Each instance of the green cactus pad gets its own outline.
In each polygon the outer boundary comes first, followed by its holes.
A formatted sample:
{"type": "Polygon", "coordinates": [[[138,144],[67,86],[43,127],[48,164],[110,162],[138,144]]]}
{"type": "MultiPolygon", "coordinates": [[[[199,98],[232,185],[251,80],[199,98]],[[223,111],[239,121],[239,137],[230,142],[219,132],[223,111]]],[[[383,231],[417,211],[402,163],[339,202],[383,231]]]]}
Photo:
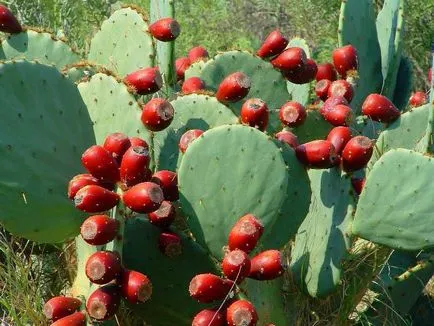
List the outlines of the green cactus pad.
{"type": "MultiPolygon", "coordinates": [[[[295,84],[287,81],[287,89],[290,96],[292,100],[301,103],[302,105],[306,105],[309,103],[310,89],[310,83],[302,84],[295,84]]],[[[294,38],[289,41],[288,47],[299,47],[303,49],[306,53],[306,54],[309,59],[311,55],[309,47],[307,43],[304,39],[300,38],[294,38]]]]}
{"type": "Polygon", "coordinates": [[[100,64],[122,76],[122,77],[136,70],[146,67],[150,67],[154,65],[155,53],[153,40],[148,31],[148,25],[142,14],[131,8],[124,8],[114,12],[111,17],[104,21],[99,32],[92,39],[88,56],[88,60],[95,63],[100,64]]]}
{"type": "Polygon", "coordinates": [[[283,104],[290,98],[286,86],[286,82],[282,75],[268,62],[247,52],[237,51],[230,51],[218,55],[206,62],[200,77],[204,80],[207,89],[217,91],[219,85],[224,78],[230,74],[239,71],[247,75],[251,80],[251,88],[249,93],[246,98],[236,103],[228,104],[237,116],[239,115],[242,104],[247,98],[259,98],[265,101],[270,111],[269,124],[266,131],[275,132],[282,126],[278,116],[278,111],[283,104]]]}
{"type": "Polygon", "coordinates": [[[92,121],[97,143],[102,144],[106,136],[111,133],[117,132],[121,132],[131,137],[134,136],[142,138],[150,144],[150,133],[144,126],[141,121],[141,109],[134,96],[129,92],[127,87],[123,82],[118,80],[114,77],[101,73],[97,73],[88,81],[82,82],[77,86],[87,107],[92,121]]]}
{"type": "Polygon", "coordinates": [[[393,97],[393,101],[392,101],[399,110],[404,111],[408,105],[409,99],[410,98],[413,85],[413,80],[412,63],[408,57],[402,57],[399,66],[396,82],[395,91],[393,97]]]}
{"type": "Polygon", "coordinates": [[[201,77],[201,74],[204,67],[206,63],[205,61],[198,61],[194,63],[185,71],[185,80],[192,77],[201,77]]]}
{"type": "Polygon", "coordinates": [[[195,314],[205,307],[197,302],[189,296],[188,288],[191,280],[195,275],[203,273],[214,273],[218,275],[214,263],[204,250],[190,239],[178,233],[182,239],[182,255],[173,258],[169,258],[162,254],[158,248],[158,238],[161,231],[141,217],[130,219],[126,223],[123,257],[126,268],[136,270],[145,274],[150,278],[153,286],[152,298],[147,303],[133,306],[134,311],[144,317],[147,323],[164,326],[183,325],[190,325],[195,314]]]}
{"type": "Polygon", "coordinates": [[[80,162],[81,155],[87,148],[95,143],[90,117],[76,87],[54,67],[31,62],[19,60],[0,64],[0,101],[3,114],[0,123],[0,221],[7,230],[16,235],[39,242],[48,243],[61,242],[77,234],[83,217],[66,196],[68,182],[75,175],[83,172],[80,162]]]}
{"type": "Polygon", "coordinates": [[[370,172],[359,200],[353,226],[353,232],[361,237],[370,241],[398,249],[407,250],[417,250],[434,247],[434,223],[432,223],[432,213],[434,209],[431,192],[426,190],[431,189],[432,183],[431,177],[434,173],[434,158],[404,149],[396,149],[385,153],[375,164],[370,172]]]}
{"type": "Polygon", "coordinates": [[[44,32],[40,32],[29,29],[18,34],[9,35],[4,41],[3,39],[0,50],[0,59],[7,60],[14,60],[18,59],[35,60],[44,64],[54,64],[59,70],[66,65],[71,64],[80,60],[79,55],[72,50],[65,42],[56,38],[51,34],[44,32]]]}
{"type": "Polygon", "coordinates": [[[358,55],[358,70],[359,76],[358,85],[355,91],[355,95],[351,103],[353,109],[358,115],[361,111],[361,105],[368,94],[381,92],[383,80],[381,70],[381,55],[379,43],[377,37],[376,20],[373,1],[348,0],[342,1],[339,26],[339,45],[344,46],[350,44],[356,48],[358,55]]]}
{"type": "Polygon", "coordinates": [[[161,170],[165,169],[175,171],[177,166],[179,151],[178,144],[181,137],[187,130],[194,129],[199,129],[205,131],[220,125],[227,124],[237,124],[238,118],[233,114],[231,110],[219,102],[213,96],[192,94],[191,95],[183,96],[171,102],[175,110],[175,114],[174,119],[169,127],[162,131],[154,134],[154,155],[157,169],[161,170]]]}
{"type": "Polygon", "coordinates": [[[98,72],[102,68],[92,64],[84,61],[79,63],[66,66],[62,71],[67,77],[67,78],[76,83],[82,82],[81,81],[85,78],[89,78],[98,72]]]}
{"type": "Polygon", "coordinates": [[[324,119],[317,109],[307,109],[307,116],[305,121],[302,125],[291,130],[293,133],[297,135],[300,144],[320,139],[325,139],[333,127],[333,126],[324,119]]]}
{"type": "Polygon", "coordinates": [[[337,169],[329,169],[325,170],[309,170],[308,174],[311,180],[312,196],[309,212],[298,231],[292,253],[291,265],[290,267],[297,285],[313,297],[323,297],[333,292],[340,283],[342,271],[342,263],[350,246],[350,231],[353,212],[355,208],[354,200],[351,191],[350,177],[341,175],[337,169]]]}
{"type": "Polygon", "coordinates": [[[227,243],[228,235],[235,222],[243,215],[251,213],[258,217],[264,224],[265,231],[261,238],[263,242],[273,236],[271,227],[278,218],[280,209],[285,199],[288,180],[286,165],[278,148],[271,139],[261,132],[253,128],[241,125],[221,126],[207,131],[198,139],[191,143],[183,158],[178,172],[181,206],[187,216],[187,221],[194,236],[200,244],[204,245],[215,257],[219,258],[223,257],[223,248],[227,243]]]}
{"type": "Polygon", "coordinates": [[[384,129],[385,125],[379,122],[374,121],[368,117],[366,116],[357,116],[353,123],[351,127],[355,132],[354,134],[360,134],[365,136],[371,139],[377,139],[381,133],[384,129]]]}

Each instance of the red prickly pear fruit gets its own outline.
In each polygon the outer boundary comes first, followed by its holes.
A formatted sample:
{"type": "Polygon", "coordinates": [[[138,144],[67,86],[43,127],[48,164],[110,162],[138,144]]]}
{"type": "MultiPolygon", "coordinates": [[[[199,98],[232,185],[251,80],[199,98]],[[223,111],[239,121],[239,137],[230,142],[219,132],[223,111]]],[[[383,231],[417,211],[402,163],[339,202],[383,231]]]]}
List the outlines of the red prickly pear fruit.
{"type": "Polygon", "coordinates": [[[163,18],[158,20],[149,26],[149,30],[153,37],[154,37],[158,40],[163,42],[167,42],[175,40],[179,36],[181,29],[179,23],[175,19],[168,17],[170,18],[163,18]]]}
{"type": "Polygon", "coordinates": [[[115,159],[119,162],[121,161],[122,157],[131,145],[131,142],[129,138],[125,134],[117,132],[118,133],[113,133],[107,136],[104,143],[103,148],[110,152],[115,159]]]}
{"type": "Polygon", "coordinates": [[[117,182],[119,179],[119,166],[115,158],[105,149],[101,146],[95,145],[87,149],[83,154],[81,158],[81,161],[86,170],[95,177],[103,181],[108,182],[117,182]]]}
{"type": "Polygon", "coordinates": [[[190,60],[186,57],[182,57],[175,60],[175,68],[178,82],[179,80],[183,80],[185,75],[185,71],[189,68],[191,64],[190,60]]]}
{"type": "Polygon", "coordinates": [[[343,97],[330,97],[324,102],[322,107],[320,109],[320,114],[324,116],[328,111],[337,105],[341,104],[345,105],[349,105],[348,101],[343,97]]]}
{"type": "Polygon", "coordinates": [[[169,126],[173,119],[174,115],[174,109],[172,105],[167,100],[160,98],[153,98],[146,104],[143,107],[141,118],[142,122],[146,127],[148,129],[152,131],[160,131],[164,129],[169,126]]]}
{"type": "Polygon", "coordinates": [[[224,314],[220,311],[213,309],[205,309],[201,311],[194,317],[192,324],[192,326],[224,326],[226,325],[225,318],[224,314]]]}
{"type": "Polygon", "coordinates": [[[141,146],[132,146],[127,150],[122,159],[120,166],[120,179],[128,188],[142,182],[150,180],[152,173],[149,168],[150,157],[148,149],[141,146]]]}
{"type": "Polygon", "coordinates": [[[127,75],[124,80],[125,84],[126,84],[134,88],[135,92],[140,95],[144,95],[151,94],[157,92],[161,88],[163,83],[161,74],[158,67],[148,67],[133,72],[127,75]]]}
{"type": "Polygon", "coordinates": [[[236,102],[240,100],[246,96],[250,92],[251,83],[250,78],[242,72],[236,72],[227,76],[220,84],[217,91],[216,96],[217,100],[223,103],[229,103],[236,102]]]}
{"type": "Polygon", "coordinates": [[[227,325],[232,326],[255,326],[258,320],[258,316],[256,310],[253,305],[249,301],[245,300],[238,300],[234,302],[227,308],[226,313],[227,325]]]}
{"type": "Polygon", "coordinates": [[[233,281],[226,279],[221,278],[213,274],[208,273],[206,274],[201,274],[194,276],[189,285],[189,292],[191,297],[202,303],[207,303],[225,298],[230,292],[233,285],[233,281]]]}
{"type": "Polygon", "coordinates": [[[188,53],[188,58],[190,61],[190,63],[193,63],[197,61],[205,61],[209,58],[209,54],[207,50],[203,47],[201,46],[198,46],[191,48],[188,53]]]}
{"type": "Polygon", "coordinates": [[[16,18],[8,8],[3,5],[0,5],[0,31],[6,33],[14,34],[22,32],[22,28],[20,24],[16,18]]]}
{"type": "Polygon", "coordinates": [[[52,320],[53,322],[67,316],[72,314],[79,309],[81,305],[81,301],[78,299],[70,297],[58,296],[52,298],[46,302],[43,308],[43,312],[47,319],[52,320]]]}
{"type": "Polygon", "coordinates": [[[310,59],[307,59],[306,63],[297,70],[291,71],[293,70],[285,71],[283,73],[285,78],[291,82],[297,84],[305,84],[310,82],[314,80],[317,72],[317,66],[314,60],[310,59]]]}
{"type": "Polygon", "coordinates": [[[333,62],[335,68],[340,75],[345,78],[348,71],[353,70],[358,70],[358,63],[357,52],[355,48],[351,45],[347,45],[340,48],[335,49],[332,54],[333,62]]]}
{"type": "Polygon", "coordinates": [[[265,102],[260,99],[252,98],[245,101],[242,105],[240,115],[242,123],[258,129],[262,131],[266,129],[268,123],[269,115],[269,111],[267,106],[265,102]]]}
{"type": "Polygon", "coordinates": [[[298,146],[295,150],[296,156],[301,163],[309,167],[313,168],[322,169],[329,168],[335,165],[337,160],[337,157],[335,149],[331,142],[324,140],[316,140],[298,146]]]}
{"type": "Polygon", "coordinates": [[[286,126],[291,127],[295,127],[299,126],[303,124],[307,116],[306,111],[304,106],[299,103],[294,101],[291,101],[284,104],[280,109],[279,114],[279,118],[282,123],[286,126]]]}
{"type": "Polygon", "coordinates": [[[400,116],[400,112],[388,98],[379,94],[370,94],[365,100],[362,106],[362,113],[367,116],[369,116],[372,120],[385,123],[391,122],[395,120],[400,116]]]}
{"type": "Polygon", "coordinates": [[[105,284],[112,281],[120,275],[122,268],[120,257],[117,253],[109,251],[98,251],[91,255],[88,259],[86,263],[85,269],[86,275],[90,281],[96,284],[105,284]]]}
{"type": "Polygon", "coordinates": [[[224,257],[222,264],[222,270],[224,275],[229,279],[237,283],[241,283],[249,274],[251,265],[250,260],[248,256],[244,251],[236,249],[227,253],[224,257]]]}
{"type": "Polygon", "coordinates": [[[327,121],[334,126],[348,126],[351,124],[353,116],[351,108],[349,106],[341,104],[339,104],[335,106],[324,112],[322,115],[326,121],[327,121]]]}
{"type": "Polygon", "coordinates": [[[279,30],[274,30],[268,35],[257,52],[257,55],[262,58],[265,58],[274,56],[279,54],[285,49],[289,42],[288,41],[280,32],[279,30]]]}
{"type": "Polygon", "coordinates": [[[327,62],[327,63],[320,64],[316,67],[318,67],[318,70],[315,78],[316,78],[317,81],[320,81],[326,79],[331,81],[335,81],[337,78],[337,73],[333,65],[333,64],[327,62]]]}
{"type": "Polygon", "coordinates": [[[412,94],[409,100],[409,103],[411,107],[416,107],[421,106],[427,103],[427,97],[425,93],[420,91],[419,91],[412,94]]]}
{"type": "Polygon", "coordinates": [[[283,259],[280,250],[268,250],[260,253],[251,259],[251,265],[250,272],[248,276],[250,278],[258,280],[271,280],[281,276],[284,271],[283,259]]]}
{"type": "Polygon", "coordinates": [[[315,90],[316,95],[317,95],[321,100],[326,101],[328,97],[328,92],[330,87],[332,83],[330,80],[326,79],[322,79],[316,83],[315,90]]]}
{"type": "Polygon", "coordinates": [[[176,213],[174,205],[169,201],[163,201],[160,207],[155,211],[148,214],[148,218],[150,223],[156,226],[161,227],[163,228],[168,227],[172,224],[175,219],[176,215],[176,213]]]}
{"type": "Polygon", "coordinates": [[[278,140],[287,144],[292,148],[295,149],[299,144],[297,136],[291,132],[289,131],[283,130],[275,134],[275,138],[278,140]]]}
{"type": "Polygon", "coordinates": [[[189,130],[182,135],[179,142],[178,146],[181,152],[184,153],[185,153],[189,145],[198,138],[204,133],[202,130],[196,129],[191,129],[193,130],[189,130]]]}
{"type": "Polygon", "coordinates": [[[371,157],[373,152],[374,142],[367,137],[363,136],[356,136],[351,139],[345,146],[342,152],[342,157],[343,169],[348,172],[355,171],[360,169],[366,166],[369,161],[371,157]]]}
{"type": "Polygon", "coordinates": [[[51,326],[85,326],[86,324],[86,316],[84,312],[76,312],[68,316],[62,318],[51,324],[51,326]]]}
{"type": "Polygon", "coordinates": [[[247,214],[240,218],[234,225],[229,233],[228,242],[229,249],[232,250],[239,249],[244,251],[247,253],[251,252],[256,246],[259,239],[263,233],[264,227],[261,221],[251,214],[247,214]]]}
{"type": "Polygon", "coordinates": [[[294,72],[301,68],[305,65],[307,61],[307,57],[305,52],[302,48],[298,47],[290,47],[282,52],[275,58],[270,63],[277,69],[287,72],[291,71],[294,72]]]}
{"type": "Polygon", "coordinates": [[[131,146],[141,146],[148,150],[149,150],[149,146],[146,141],[138,137],[131,137],[129,138],[130,140],[131,146]]]}
{"type": "Polygon", "coordinates": [[[353,177],[352,176],[351,181],[353,188],[357,195],[360,195],[363,189],[366,179],[364,178],[359,178],[353,177]]]}
{"type": "Polygon", "coordinates": [[[339,97],[337,96],[344,97],[350,103],[353,97],[353,88],[351,84],[347,81],[342,79],[340,80],[333,81],[328,90],[328,97],[334,97],[332,96],[339,97]]]}
{"type": "Polygon", "coordinates": [[[103,245],[108,243],[115,239],[117,235],[119,228],[119,223],[117,220],[113,219],[106,215],[94,215],[87,218],[82,224],[80,229],[80,233],[82,237],[85,242],[91,245],[103,245]]]}
{"type": "Polygon", "coordinates": [[[118,285],[108,284],[97,289],[88,297],[86,305],[86,309],[88,314],[92,319],[96,320],[101,321],[109,319],[114,316],[120,304],[121,297],[120,288],[118,285]]]}
{"type": "Polygon", "coordinates": [[[119,195],[100,186],[94,185],[88,185],[79,190],[74,198],[74,203],[77,208],[85,212],[90,213],[94,213],[103,212],[108,210],[116,206],[119,200],[119,195]]]}
{"type": "Polygon", "coordinates": [[[334,128],[329,132],[329,133],[326,140],[330,142],[334,146],[336,153],[340,155],[345,146],[352,137],[351,129],[348,127],[343,126],[339,126],[334,128]]]}
{"type": "Polygon", "coordinates": [[[155,172],[152,176],[151,181],[159,185],[163,191],[164,196],[165,200],[170,201],[175,201],[179,199],[178,185],[177,174],[174,172],[167,170],[162,170],[155,172]]]}
{"type": "Polygon", "coordinates": [[[205,89],[205,84],[203,80],[198,77],[192,77],[187,79],[183,82],[182,89],[181,89],[183,94],[189,94],[196,93],[205,89]]]}
{"type": "Polygon", "coordinates": [[[68,198],[73,200],[75,196],[78,191],[85,186],[90,185],[101,185],[100,181],[96,178],[90,174],[81,174],[74,176],[71,180],[68,185],[68,198]]]}
{"type": "Polygon", "coordinates": [[[132,304],[143,303],[147,301],[151,298],[152,292],[152,284],[147,276],[139,272],[131,270],[125,270],[122,272],[121,283],[121,291],[123,298],[132,304]]]}
{"type": "Polygon", "coordinates": [[[164,199],[163,191],[160,186],[152,182],[144,182],[136,185],[132,187],[123,194],[123,201],[126,206],[135,212],[147,214],[152,212],[158,209],[164,199]]]}
{"type": "Polygon", "coordinates": [[[160,251],[166,256],[172,258],[178,256],[182,254],[182,249],[181,238],[176,234],[172,232],[164,232],[159,235],[159,238],[158,243],[160,251]]]}

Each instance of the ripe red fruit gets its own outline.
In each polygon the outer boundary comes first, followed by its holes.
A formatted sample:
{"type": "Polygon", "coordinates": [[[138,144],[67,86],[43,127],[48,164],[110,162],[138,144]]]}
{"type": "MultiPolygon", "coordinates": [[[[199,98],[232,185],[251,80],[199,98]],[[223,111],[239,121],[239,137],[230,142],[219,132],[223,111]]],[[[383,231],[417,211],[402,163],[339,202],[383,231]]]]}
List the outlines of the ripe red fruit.
{"type": "Polygon", "coordinates": [[[286,72],[291,71],[295,72],[305,65],[307,61],[307,57],[305,52],[302,48],[298,47],[290,47],[284,51],[271,61],[271,63],[275,68],[286,72]]]}
{"type": "Polygon", "coordinates": [[[298,84],[305,84],[310,82],[314,80],[317,72],[317,66],[314,60],[310,59],[307,59],[306,63],[299,68],[300,69],[294,70],[284,71],[283,74],[286,79],[293,83],[298,84]]]}
{"type": "Polygon", "coordinates": [[[89,315],[92,318],[99,321],[106,320],[114,316],[120,304],[121,297],[120,293],[120,289],[118,285],[109,284],[101,287],[95,290],[87,299],[86,308],[89,315]]]}
{"type": "Polygon", "coordinates": [[[101,185],[100,181],[96,178],[90,174],[81,174],[74,176],[71,180],[68,185],[68,198],[73,200],[75,196],[78,191],[79,190],[85,186],[90,185],[101,185]]]}
{"type": "Polygon", "coordinates": [[[335,69],[333,65],[332,64],[327,62],[327,63],[320,64],[316,67],[318,67],[318,70],[316,76],[316,80],[319,81],[326,79],[326,80],[335,81],[337,78],[337,74],[335,69]]]}
{"type": "Polygon", "coordinates": [[[146,141],[138,137],[131,137],[129,138],[130,140],[131,146],[141,146],[148,150],[149,150],[149,146],[146,141]]]}
{"type": "Polygon", "coordinates": [[[172,105],[166,100],[162,98],[152,98],[148,103],[144,105],[142,112],[141,119],[146,128],[152,131],[160,131],[164,129],[169,126],[173,119],[174,115],[174,109],[172,105]]]}
{"type": "Polygon", "coordinates": [[[60,296],[52,298],[46,302],[43,308],[43,312],[47,319],[54,321],[58,320],[64,317],[72,314],[79,309],[81,305],[81,301],[76,298],[60,296]]]}
{"type": "Polygon", "coordinates": [[[295,149],[299,144],[297,136],[291,132],[289,131],[283,130],[275,134],[275,138],[282,142],[286,143],[287,144],[291,147],[295,149]]]}
{"type": "Polygon", "coordinates": [[[217,100],[223,103],[233,102],[237,102],[243,98],[248,94],[250,90],[251,84],[250,78],[242,72],[236,72],[227,76],[220,84],[217,91],[216,96],[217,100]]]}
{"type": "Polygon", "coordinates": [[[88,172],[92,174],[95,177],[103,181],[108,182],[115,182],[119,180],[119,167],[117,162],[110,152],[109,152],[101,146],[95,145],[87,149],[83,154],[81,158],[81,162],[88,172]]]}
{"type": "Polygon", "coordinates": [[[316,140],[298,146],[295,151],[296,152],[296,156],[301,163],[309,167],[314,168],[322,169],[329,168],[335,165],[337,158],[336,152],[334,147],[329,141],[323,140],[316,140]]]}
{"type": "Polygon", "coordinates": [[[189,145],[195,140],[200,137],[203,133],[203,131],[198,129],[187,130],[181,137],[178,146],[181,152],[184,153],[185,153],[189,145]]]}
{"type": "Polygon", "coordinates": [[[152,212],[158,209],[164,199],[163,192],[159,185],[152,182],[144,182],[136,185],[132,187],[123,194],[123,201],[126,206],[135,212],[147,214],[152,212]]]}
{"type": "Polygon", "coordinates": [[[258,280],[271,280],[281,276],[284,271],[283,259],[280,250],[268,250],[260,253],[251,259],[251,265],[250,272],[248,276],[250,278],[258,280]]]}
{"type": "Polygon", "coordinates": [[[174,205],[169,201],[163,201],[160,207],[156,211],[152,212],[147,215],[149,220],[151,224],[161,227],[167,227],[171,225],[175,219],[176,215],[176,213],[174,205]]]}
{"type": "Polygon", "coordinates": [[[224,326],[226,325],[225,321],[225,317],[223,313],[220,311],[213,309],[205,309],[201,311],[194,317],[192,324],[192,326],[224,326]]]}
{"type": "Polygon", "coordinates": [[[410,98],[409,101],[410,106],[415,107],[421,106],[427,103],[427,97],[425,93],[420,91],[413,93],[410,98]]]}
{"type": "Polygon", "coordinates": [[[103,245],[114,240],[118,232],[119,228],[119,222],[116,220],[111,218],[106,215],[94,215],[89,217],[83,222],[81,226],[80,233],[84,241],[91,245],[103,245]]]}
{"type": "Polygon", "coordinates": [[[400,116],[400,112],[388,98],[379,94],[370,94],[365,100],[362,106],[362,114],[369,116],[372,120],[386,123],[391,122],[395,120],[400,116]]]}
{"type": "Polygon", "coordinates": [[[227,253],[224,258],[222,262],[222,270],[224,275],[229,279],[237,283],[241,283],[249,274],[251,265],[250,260],[248,256],[244,251],[236,249],[227,253]]]}
{"type": "Polygon", "coordinates": [[[161,170],[154,173],[151,179],[151,181],[157,184],[162,188],[165,200],[170,201],[175,201],[179,199],[178,185],[177,174],[174,172],[167,170],[161,170]]]}
{"type": "Polygon", "coordinates": [[[324,116],[328,111],[337,105],[341,104],[345,105],[349,105],[348,101],[343,97],[330,97],[324,102],[322,107],[320,109],[320,114],[324,116]]]}
{"type": "Polygon", "coordinates": [[[348,71],[353,70],[358,70],[358,63],[357,52],[355,48],[351,45],[347,45],[345,46],[334,50],[332,54],[334,67],[343,78],[345,78],[348,71]]]}
{"type": "Polygon", "coordinates": [[[119,162],[124,154],[128,149],[131,145],[130,139],[125,134],[117,132],[118,133],[113,133],[108,135],[105,140],[103,147],[109,152],[110,152],[115,159],[119,162]]]}
{"type": "Polygon", "coordinates": [[[330,87],[332,83],[330,80],[326,79],[322,79],[316,83],[315,90],[316,95],[317,95],[321,100],[326,101],[328,97],[328,92],[330,87]]]}
{"type": "Polygon", "coordinates": [[[132,146],[127,150],[122,159],[120,167],[120,180],[128,187],[133,186],[141,182],[150,180],[152,173],[149,168],[150,157],[148,149],[141,146],[132,146]]]}
{"type": "Polygon", "coordinates": [[[258,320],[258,316],[255,308],[249,301],[245,300],[237,300],[230,305],[227,309],[226,313],[227,325],[232,326],[255,326],[258,320]]]}
{"type": "Polygon", "coordinates": [[[191,63],[188,57],[182,57],[175,60],[175,68],[177,76],[177,79],[178,81],[184,79],[185,73],[186,70],[190,67],[191,63]]]}
{"type": "Polygon", "coordinates": [[[189,285],[189,292],[191,297],[202,303],[208,303],[217,300],[221,300],[226,297],[229,293],[233,285],[233,282],[227,279],[221,278],[213,274],[207,273],[209,274],[201,274],[194,276],[189,285]]]}
{"type": "Polygon", "coordinates": [[[348,141],[352,138],[351,129],[348,127],[343,126],[339,126],[334,128],[329,132],[329,133],[327,137],[327,141],[329,141],[334,147],[337,154],[341,154],[341,153],[348,141]]]}
{"type": "Polygon", "coordinates": [[[198,77],[191,77],[184,81],[184,82],[181,89],[183,94],[189,94],[196,93],[200,91],[205,89],[205,84],[203,80],[202,80],[198,77]]]}
{"type": "Polygon", "coordinates": [[[201,46],[197,46],[192,48],[191,48],[188,53],[188,59],[189,59],[191,63],[193,63],[197,61],[206,61],[209,57],[208,51],[203,47],[201,46]]]}
{"type": "Polygon", "coordinates": [[[86,263],[85,269],[86,275],[91,282],[98,284],[105,284],[113,280],[120,275],[122,269],[120,257],[117,253],[109,251],[98,251],[91,255],[88,259],[86,263]]]}
{"type": "Polygon", "coordinates": [[[16,18],[8,8],[3,5],[0,5],[0,31],[5,33],[16,34],[14,33],[19,33],[23,30],[20,24],[16,18]]]}
{"type": "Polygon", "coordinates": [[[363,136],[356,136],[351,139],[345,146],[342,153],[342,157],[343,169],[348,172],[358,170],[366,166],[369,161],[371,157],[373,152],[374,142],[367,137],[363,136]]]}
{"type": "Polygon", "coordinates": [[[132,304],[143,303],[147,301],[151,298],[152,292],[152,284],[147,276],[139,272],[131,270],[125,270],[122,272],[121,285],[121,293],[125,300],[132,304]]]}
{"type": "Polygon", "coordinates": [[[279,114],[280,121],[285,125],[289,127],[295,127],[299,126],[303,124],[307,116],[304,106],[299,103],[294,101],[286,102],[280,109],[279,114]]]}
{"type": "Polygon", "coordinates": [[[175,40],[179,36],[180,32],[180,26],[178,22],[172,18],[163,18],[158,20],[149,26],[149,30],[153,37],[160,41],[167,42],[175,40]]]}
{"type": "Polygon", "coordinates": [[[353,97],[353,88],[351,84],[345,80],[340,79],[342,80],[337,80],[333,82],[332,83],[328,90],[328,97],[333,97],[331,96],[339,97],[337,96],[344,97],[350,103],[353,97]]]}
{"type": "Polygon", "coordinates": [[[281,34],[279,30],[274,30],[268,35],[257,52],[257,55],[262,58],[265,58],[280,54],[286,47],[288,44],[288,40],[281,34]]]}
{"type": "Polygon", "coordinates": [[[158,242],[160,251],[166,256],[172,258],[178,256],[182,254],[182,249],[181,238],[176,234],[172,232],[164,232],[159,235],[159,240],[158,242]]]}
{"type": "Polygon", "coordinates": [[[240,114],[242,123],[258,129],[262,131],[266,129],[268,122],[269,117],[269,113],[268,108],[265,102],[260,99],[255,98],[251,98],[244,102],[241,108],[240,114]]]}
{"type": "Polygon", "coordinates": [[[79,190],[74,198],[74,203],[77,208],[85,212],[90,213],[96,213],[106,211],[116,206],[119,200],[119,195],[100,186],[94,185],[88,185],[79,190]]]}
{"type": "Polygon", "coordinates": [[[230,250],[240,249],[248,253],[254,249],[262,234],[264,229],[263,224],[255,216],[251,214],[247,214],[240,218],[234,225],[229,233],[228,244],[230,250]]]}
{"type": "Polygon", "coordinates": [[[151,94],[157,92],[161,88],[163,83],[161,74],[158,67],[148,67],[136,71],[129,74],[125,77],[124,82],[128,85],[134,88],[138,95],[142,95],[151,94]]]}
{"type": "Polygon", "coordinates": [[[348,126],[351,124],[353,115],[350,107],[346,105],[340,104],[339,104],[327,110],[324,110],[322,115],[326,121],[327,121],[334,126],[348,126]]]}
{"type": "Polygon", "coordinates": [[[363,189],[366,179],[364,178],[360,178],[352,177],[351,180],[352,185],[357,195],[360,195],[363,189]]]}
{"type": "Polygon", "coordinates": [[[81,312],[77,312],[58,320],[50,325],[53,326],[85,326],[86,324],[86,317],[85,313],[81,312]]]}

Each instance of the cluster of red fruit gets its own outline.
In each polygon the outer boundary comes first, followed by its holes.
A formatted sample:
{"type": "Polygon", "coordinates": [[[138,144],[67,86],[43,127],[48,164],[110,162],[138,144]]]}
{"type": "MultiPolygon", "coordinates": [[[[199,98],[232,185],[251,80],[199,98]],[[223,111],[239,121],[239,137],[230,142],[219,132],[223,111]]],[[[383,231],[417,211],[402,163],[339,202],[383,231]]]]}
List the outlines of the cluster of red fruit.
{"type": "Polygon", "coordinates": [[[246,277],[257,280],[271,280],[281,276],[284,270],[284,265],[280,251],[276,250],[267,250],[260,253],[251,259],[247,256],[256,246],[264,230],[262,223],[252,214],[247,214],[239,219],[230,231],[228,239],[228,250],[224,257],[221,266],[225,278],[209,273],[196,275],[191,281],[189,287],[190,296],[202,303],[207,303],[219,300],[223,300],[221,306],[215,309],[205,309],[199,312],[193,319],[192,326],[221,326],[225,325],[236,326],[255,326],[259,317],[252,303],[246,300],[233,300],[232,298],[236,289],[236,285],[241,283],[246,277]]]}

